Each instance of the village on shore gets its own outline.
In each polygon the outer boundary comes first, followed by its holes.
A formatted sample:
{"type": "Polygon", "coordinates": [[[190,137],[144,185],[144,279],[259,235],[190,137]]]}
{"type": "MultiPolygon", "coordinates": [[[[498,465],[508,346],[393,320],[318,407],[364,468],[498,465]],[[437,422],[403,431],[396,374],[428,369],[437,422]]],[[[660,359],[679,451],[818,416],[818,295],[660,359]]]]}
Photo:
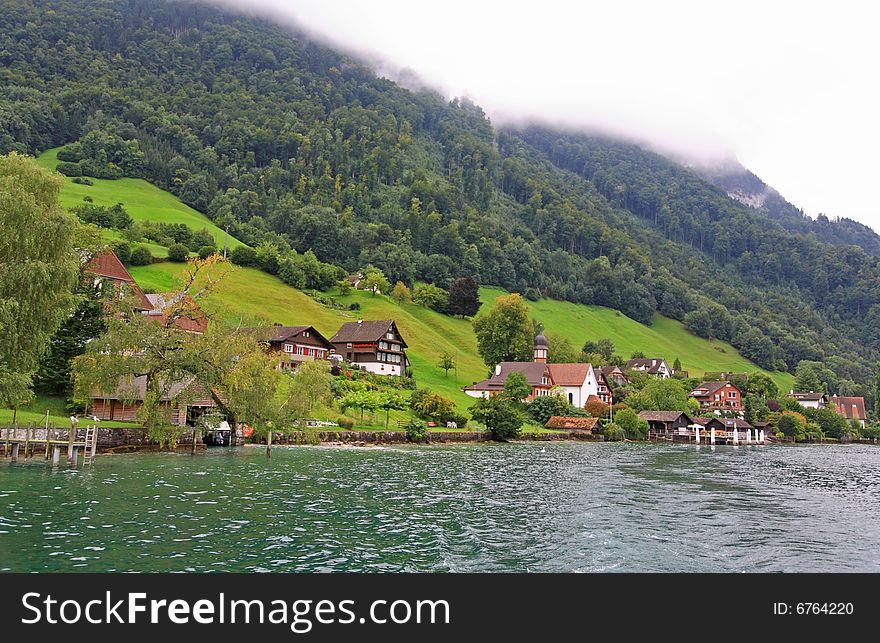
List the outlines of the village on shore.
{"type": "MultiPolygon", "coordinates": [[[[819,427],[819,413],[827,420],[831,410],[840,429],[835,441],[859,439],[868,422],[864,397],[830,395],[821,392],[791,390],[777,399],[761,399],[758,412],[749,403],[749,382],[746,374],[717,373],[705,382],[671,366],[664,357],[634,356],[621,364],[552,363],[543,330],[535,335],[531,361],[500,361],[487,378],[464,387],[463,393],[485,406],[503,399],[538,413],[532,417],[545,430],[528,435],[533,439],[611,440],[629,439],[716,444],[765,444],[772,441],[814,441],[809,429],[819,427]],[[628,403],[635,389],[661,388],[664,382],[679,382],[687,393],[687,408],[674,408],[644,400],[634,410],[628,403]]],[[[244,330],[257,334],[266,351],[274,357],[276,369],[293,373],[306,361],[328,362],[333,377],[409,378],[408,346],[394,319],[360,320],[345,323],[329,338],[310,325],[254,328],[244,330]]],[[[408,428],[405,432],[354,431],[340,422],[303,419],[300,428],[318,433],[318,440],[364,444],[393,441],[463,441],[492,439],[493,433],[486,413],[466,417],[448,409],[433,415],[422,414],[424,430],[413,435],[408,428]]],[[[171,423],[185,430],[191,426],[190,447],[196,448],[196,426],[201,427],[200,438],[205,445],[241,444],[257,438],[245,421],[231,427],[218,411],[216,398],[190,378],[172,383],[162,400],[171,423]]],[[[94,257],[87,267],[97,286],[104,284],[134,297],[135,309],[149,318],[166,323],[177,293],[145,294],[111,249],[94,257]]],[[[137,422],[147,387],[144,375],[113,391],[96,391],[89,399],[85,414],[95,427],[101,422],[137,422]]],[[[201,335],[208,331],[208,317],[197,308],[172,320],[174,330],[201,335]]],[[[47,424],[43,438],[48,453],[51,432],[47,424]]],[[[129,441],[106,437],[109,447],[129,441]]],[[[353,288],[360,287],[358,274],[350,278],[353,288]]],[[[40,441],[36,431],[26,439],[35,444],[40,441]]],[[[68,434],[72,443],[77,419],[72,416],[73,428],[68,434]]],[[[8,451],[12,430],[7,427],[5,435],[8,451]]],[[[522,437],[516,431],[503,437],[522,437]]],[[[820,433],[818,442],[829,437],[820,433]]]]}

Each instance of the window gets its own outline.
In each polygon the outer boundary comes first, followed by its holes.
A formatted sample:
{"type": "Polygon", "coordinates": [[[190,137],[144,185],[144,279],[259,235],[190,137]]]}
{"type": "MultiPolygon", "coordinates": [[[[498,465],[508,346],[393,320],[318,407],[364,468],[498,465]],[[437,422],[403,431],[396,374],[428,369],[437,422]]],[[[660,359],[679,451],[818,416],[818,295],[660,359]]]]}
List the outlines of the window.
{"type": "Polygon", "coordinates": [[[721,397],[719,394],[715,394],[714,397],[715,401],[720,401],[721,397]]]}
{"type": "Polygon", "coordinates": [[[392,346],[392,350],[396,351],[400,351],[400,345],[398,344],[393,344],[392,346]]]}
{"type": "Polygon", "coordinates": [[[394,338],[394,334],[393,332],[389,332],[386,334],[386,338],[390,340],[393,340],[394,338]]]}
{"type": "Polygon", "coordinates": [[[346,347],[350,349],[352,348],[352,343],[348,342],[346,347]]]}
{"type": "Polygon", "coordinates": [[[292,344],[284,344],[284,352],[289,353],[293,353],[294,347],[292,344]]]}
{"type": "Polygon", "coordinates": [[[736,392],[734,391],[728,391],[728,397],[731,398],[736,398],[737,396],[736,392]]]}
{"type": "Polygon", "coordinates": [[[303,334],[304,337],[309,337],[310,335],[309,331],[304,331],[303,334]]]}

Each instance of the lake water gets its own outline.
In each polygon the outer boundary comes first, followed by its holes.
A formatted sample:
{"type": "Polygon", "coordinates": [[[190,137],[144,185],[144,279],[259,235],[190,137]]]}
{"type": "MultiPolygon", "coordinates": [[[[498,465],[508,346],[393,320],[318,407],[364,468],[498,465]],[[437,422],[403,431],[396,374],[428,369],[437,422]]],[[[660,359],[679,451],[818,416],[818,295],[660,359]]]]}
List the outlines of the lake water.
{"type": "Polygon", "coordinates": [[[530,443],[522,444],[379,448],[277,447],[268,462],[262,448],[214,449],[205,454],[149,453],[98,457],[91,469],[52,469],[41,459],[0,464],[0,568],[4,571],[603,571],[880,571],[880,448],[870,446],[720,447],[648,444],[530,443]]]}

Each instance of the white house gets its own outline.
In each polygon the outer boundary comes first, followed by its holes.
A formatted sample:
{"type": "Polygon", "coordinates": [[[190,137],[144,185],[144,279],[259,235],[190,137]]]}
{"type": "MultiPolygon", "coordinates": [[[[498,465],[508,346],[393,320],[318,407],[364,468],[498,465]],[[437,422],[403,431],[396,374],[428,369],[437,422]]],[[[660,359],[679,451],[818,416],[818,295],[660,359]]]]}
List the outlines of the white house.
{"type": "Polygon", "coordinates": [[[598,385],[596,373],[590,363],[562,363],[560,364],[547,364],[554,386],[553,393],[560,394],[571,404],[582,409],[591,395],[598,396],[598,385]]]}
{"type": "Polygon", "coordinates": [[[827,396],[822,393],[812,392],[796,392],[791,390],[787,397],[790,397],[796,400],[802,407],[807,408],[818,409],[827,406],[828,402],[827,396]]]}
{"type": "Polygon", "coordinates": [[[626,369],[629,369],[641,372],[645,372],[650,375],[664,379],[673,376],[673,370],[663,358],[639,358],[629,360],[626,365],[626,369]]]}

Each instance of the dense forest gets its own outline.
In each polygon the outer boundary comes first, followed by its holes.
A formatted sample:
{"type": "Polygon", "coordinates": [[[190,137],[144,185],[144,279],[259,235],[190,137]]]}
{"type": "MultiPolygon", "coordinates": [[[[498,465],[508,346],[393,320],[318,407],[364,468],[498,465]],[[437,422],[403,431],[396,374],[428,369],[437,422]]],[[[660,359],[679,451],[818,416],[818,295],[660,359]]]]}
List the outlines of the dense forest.
{"type": "Polygon", "coordinates": [[[867,226],[848,218],[830,218],[824,214],[819,214],[815,219],[805,214],[803,210],[790,203],[778,192],[737,162],[729,162],[714,166],[704,167],[698,166],[694,168],[699,174],[715,185],[723,189],[736,199],[751,205],[770,219],[777,222],[786,230],[806,235],[812,235],[819,241],[840,245],[857,245],[870,254],[876,256],[880,255],[880,235],[867,226]]]}
{"type": "Polygon", "coordinates": [[[464,275],[526,294],[612,307],[647,324],[656,311],[684,322],[695,334],[726,339],[762,367],[794,371],[801,361],[823,361],[833,373],[832,391],[867,395],[880,349],[880,264],[864,248],[784,225],[765,212],[746,207],[690,169],[634,145],[604,138],[537,128],[496,129],[479,107],[464,99],[449,100],[431,91],[409,92],[356,61],[264,20],[232,14],[203,4],[146,0],[0,0],[0,154],[13,150],[32,154],[61,145],[59,170],[71,176],[142,177],[170,191],[251,246],[313,252],[319,261],[353,271],[373,264],[393,282],[425,281],[445,288],[464,275]]]}

